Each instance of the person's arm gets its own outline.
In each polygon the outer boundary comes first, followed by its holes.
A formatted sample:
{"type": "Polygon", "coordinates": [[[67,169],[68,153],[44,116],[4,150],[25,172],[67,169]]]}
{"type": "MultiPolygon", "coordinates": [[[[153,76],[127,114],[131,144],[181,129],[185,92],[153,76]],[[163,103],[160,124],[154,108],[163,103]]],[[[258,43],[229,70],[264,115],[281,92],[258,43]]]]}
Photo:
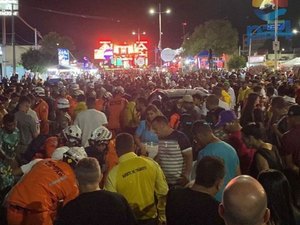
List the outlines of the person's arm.
{"type": "Polygon", "coordinates": [[[118,166],[115,166],[109,173],[106,180],[104,187],[105,190],[112,192],[117,192],[116,187],[116,169],[117,171],[116,167],[118,166]]]}
{"type": "Polygon", "coordinates": [[[139,148],[140,148],[142,156],[143,155],[147,155],[147,151],[145,146],[142,142],[141,140],[141,136],[143,132],[144,129],[146,129],[145,121],[141,121],[137,129],[136,130],[134,137],[135,142],[138,147],[139,148]]]}
{"type": "Polygon", "coordinates": [[[284,160],[286,164],[287,169],[294,171],[296,174],[300,174],[300,169],[293,161],[292,154],[284,156],[284,160]]]}
{"type": "Polygon", "coordinates": [[[187,179],[183,182],[186,183],[182,185],[184,185],[188,182],[192,171],[193,157],[192,148],[189,148],[184,150],[183,149],[182,154],[185,166],[182,172],[183,178],[187,179]]]}
{"type": "Polygon", "coordinates": [[[269,165],[267,161],[262,155],[258,154],[257,153],[255,158],[256,166],[259,172],[264,170],[268,170],[269,169],[269,165]]]}
{"type": "Polygon", "coordinates": [[[29,116],[28,119],[29,117],[29,126],[30,126],[29,128],[31,132],[33,138],[35,138],[39,135],[39,131],[37,129],[36,123],[33,118],[29,116]]]}
{"type": "Polygon", "coordinates": [[[294,163],[293,156],[293,151],[295,150],[293,145],[294,141],[293,139],[292,141],[293,136],[289,136],[291,135],[289,133],[285,133],[283,136],[282,141],[283,158],[285,162],[286,166],[286,168],[295,172],[298,174],[299,174],[299,167],[294,163]]]}

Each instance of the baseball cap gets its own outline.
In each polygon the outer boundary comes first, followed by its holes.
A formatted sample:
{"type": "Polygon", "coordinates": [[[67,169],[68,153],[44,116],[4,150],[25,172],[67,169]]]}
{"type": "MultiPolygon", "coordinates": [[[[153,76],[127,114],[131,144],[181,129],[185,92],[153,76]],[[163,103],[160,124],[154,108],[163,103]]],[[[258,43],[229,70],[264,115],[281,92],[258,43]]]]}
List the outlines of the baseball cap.
{"type": "Polygon", "coordinates": [[[219,120],[215,126],[215,127],[219,128],[218,127],[224,126],[227,123],[229,123],[237,119],[235,112],[230,110],[224,110],[226,111],[222,111],[219,115],[219,120]]]}
{"type": "Polygon", "coordinates": [[[288,114],[286,115],[291,116],[300,116],[300,105],[293,105],[289,107],[288,114]]]}
{"type": "Polygon", "coordinates": [[[190,95],[184,95],[182,99],[183,101],[184,102],[193,103],[193,97],[190,95]]]}

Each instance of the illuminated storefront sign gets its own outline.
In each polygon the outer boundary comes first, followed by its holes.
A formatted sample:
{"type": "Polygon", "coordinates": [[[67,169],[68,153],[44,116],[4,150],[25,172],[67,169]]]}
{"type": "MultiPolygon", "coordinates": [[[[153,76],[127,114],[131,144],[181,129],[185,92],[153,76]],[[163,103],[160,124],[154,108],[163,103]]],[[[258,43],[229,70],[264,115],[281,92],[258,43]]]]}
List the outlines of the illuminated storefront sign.
{"type": "Polygon", "coordinates": [[[255,9],[254,11],[257,16],[258,17],[262,20],[269,22],[269,21],[273,21],[278,18],[279,17],[284,15],[287,13],[288,1],[289,0],[252,0],[252,5],[255,9]],[[278,17],[276,19],[275,11],[275,10],[268,12],[259,8],[263,5],[276,5],[277,3],[279,8],[278,11],[278,17]]]}
{"type": "Polygon", "coordinates": [[[0,16],[10,16],[12,15],[12,11],[13,11],[13,15],[17,16],[18,15],[19,7],[19,1],[17,0],[0,0],[0,16]]]}
{"type": "Polygon", "coordinates": [[[148,54],[147,41],[141,41],[131,44],[116,44],[109,41],[100,41],[100,45],[99,49],[94,49],[94,59],[99,61],[103,64],[110,64],[114,65],[118,67],[128,67],[132,66],[139,67],[148,66],[148,54]]]}

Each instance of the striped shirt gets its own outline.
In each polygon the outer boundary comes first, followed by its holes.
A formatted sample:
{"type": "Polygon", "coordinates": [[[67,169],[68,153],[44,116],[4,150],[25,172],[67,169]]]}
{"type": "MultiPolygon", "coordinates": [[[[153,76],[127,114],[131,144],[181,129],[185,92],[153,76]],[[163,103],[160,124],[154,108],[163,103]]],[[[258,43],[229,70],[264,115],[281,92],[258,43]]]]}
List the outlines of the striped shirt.
{"type": "Polygon", "coordinates": [[[169,185],[173,185],[178,184],[183,172],[185,167],[184,160],[182,153],[188,151],[192,150],[190,142],[187,136],[183,133],[179,131],[174,130],[170,135],[166,137],[159,140],[158,160],[161,167],[166,177],[167,182],[169,185]]]}

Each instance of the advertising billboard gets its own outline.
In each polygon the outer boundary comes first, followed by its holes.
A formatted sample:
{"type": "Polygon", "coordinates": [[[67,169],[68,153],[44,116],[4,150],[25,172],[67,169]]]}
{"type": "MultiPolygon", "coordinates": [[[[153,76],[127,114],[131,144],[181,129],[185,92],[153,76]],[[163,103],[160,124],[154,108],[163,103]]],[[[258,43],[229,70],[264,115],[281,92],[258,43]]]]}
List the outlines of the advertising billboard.
{"type": "Polygon", "coordinates": [[[58,61],[59,65],[64,66],[69,66],[70,64],[69,50],[68,49],[60,48],[58,50],[58,61]]]}
{"type": "Polygon", "coordinates": [[[11,16],[13,11],[13,15],[17,16],[18,15],[19,7],[19,0],[0,0],[0,16],[11,16]]]}

